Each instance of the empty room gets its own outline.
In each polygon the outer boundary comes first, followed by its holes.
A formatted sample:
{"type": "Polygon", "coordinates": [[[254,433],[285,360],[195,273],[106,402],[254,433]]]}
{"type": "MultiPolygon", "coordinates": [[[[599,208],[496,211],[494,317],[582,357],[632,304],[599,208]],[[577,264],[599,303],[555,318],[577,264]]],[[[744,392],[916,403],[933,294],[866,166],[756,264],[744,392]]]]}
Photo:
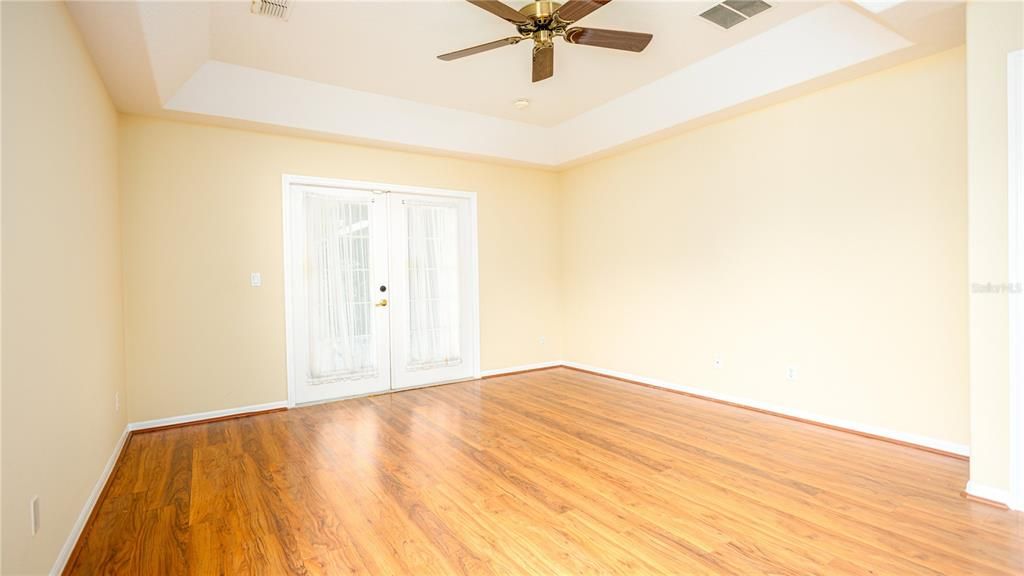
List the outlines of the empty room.
{"type": "Polygon", "coordinates": [[[125,575],[993,575],[1024,575],[1024,0],[520,0],[0,1],[0,571],[4,576],[125,575]]]}

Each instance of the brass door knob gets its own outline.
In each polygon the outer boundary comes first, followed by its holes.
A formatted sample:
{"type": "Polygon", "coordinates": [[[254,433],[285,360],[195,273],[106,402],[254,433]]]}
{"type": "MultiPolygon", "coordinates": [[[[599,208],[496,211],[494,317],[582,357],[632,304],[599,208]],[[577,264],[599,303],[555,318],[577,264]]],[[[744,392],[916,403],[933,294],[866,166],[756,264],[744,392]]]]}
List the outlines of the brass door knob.
{"type": "Polygon", "coordinates": [[[388,304],[388,300],[386,299],[382,299],[374,305],[377,307],[386,307],[388,304]]]}

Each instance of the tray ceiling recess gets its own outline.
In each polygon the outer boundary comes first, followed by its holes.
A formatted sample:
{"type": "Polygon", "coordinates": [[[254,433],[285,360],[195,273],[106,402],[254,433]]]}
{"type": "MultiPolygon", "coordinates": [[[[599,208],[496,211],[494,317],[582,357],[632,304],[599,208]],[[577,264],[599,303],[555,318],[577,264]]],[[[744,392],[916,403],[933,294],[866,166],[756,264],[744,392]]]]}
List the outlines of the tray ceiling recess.
{"type": "Polygon", "coordinates": [[[629,0],[580,0],[502,3],[486,0],[422,2],[275,0],[213,2],[79,1],[67,4],[118,110],[157,117],[199,119],[203,122],[552,167],[566,166],[606,153],[955,46],[963,43],[963,1],[851,2],[847,0],[752,0],[641,2],[629,0]],[[550,21],[541,44],[558,39],[557,61],[535,67],[537,21],[550,21]],[[436,57],[500,38],[520,39],[452,62],[436,57]],[[606,30],[637,33],[626,42],[606,30]]]}

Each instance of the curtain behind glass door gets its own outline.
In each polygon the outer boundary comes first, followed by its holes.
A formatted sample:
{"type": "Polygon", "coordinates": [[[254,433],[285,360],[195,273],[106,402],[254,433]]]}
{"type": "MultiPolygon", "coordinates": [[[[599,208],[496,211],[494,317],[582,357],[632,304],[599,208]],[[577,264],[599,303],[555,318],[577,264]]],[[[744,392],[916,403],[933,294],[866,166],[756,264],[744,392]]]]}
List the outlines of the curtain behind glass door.
{"type": "Polygon", "coordinates": [[[307,268],[310,383],[316,385],[346,380],[373,378],[377,373],[377,355],[374,331],[372,293],[371,246],[369,202],[308,193],[305,198],[307,243],[307,268]]]}
{"type": "Polygon", "coordinates": [[[409,326],[407,370],[420,370],[459,365],[462,361],[461,350],[459,264],[459,238],[458,215],[456,206],[405,202],[408,230],[409,326]]]}

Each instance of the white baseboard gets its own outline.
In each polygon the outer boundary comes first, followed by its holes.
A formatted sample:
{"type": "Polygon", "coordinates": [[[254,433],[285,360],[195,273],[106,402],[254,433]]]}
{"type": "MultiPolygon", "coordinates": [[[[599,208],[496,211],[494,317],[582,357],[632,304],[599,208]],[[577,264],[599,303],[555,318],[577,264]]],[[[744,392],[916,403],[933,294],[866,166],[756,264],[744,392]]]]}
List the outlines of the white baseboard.
{"type": "Polygon", "coordinates": [[[549,368],[565,365],[565,363],[561,361],[549,361],[551,362],[546,362],[531,364],[495,369],[481,371],[480,377],[486,377],[525,371],[549,368]]]}
{"type": "Polygon", "coordinates": [[[972,480],[967,483],[965,490],[967,494],[980,498],[1003,504],[1015,510],[1021,510],[1021,503],[1015,502],[1011,495],[1010,491],[996,488],[984,485],[972,480]]]}
{"type": "Polygon", "coordinates": [[[128,424],[128,429],[132,432],[172,425],[181,424],[217,418],[278,409],[287,407],[287,401],[280,401],[263,404],[246,406],[234,408],[170,417],[138,422],[128,424]]]}
{"type": "Polygon", "coordinates": [[[130,433],[128,426],[126,426],[116,444],[98,480],[94,486],[67,538],[50,572],[51,576],[58,576],[63,571],[68,560],[83,531],[88,520],[99,498],[111,475],[125,445],[130,433]]]}
{"type": "Polygon", "coordinates": [[[819,415],[803,411],[695,387],[687,386],[665,381],[573,362],[564,361],[562,365],[663,388],[685,392],[698,396],[737,404],[837,427],[882,437],[963,456],[969,456],[969,446],[909,433],[900,432],[878,427],[819,415]]]}
{"type": "Polygon", "coordinates": [[[107,483],[131,433],[164,426],[187,423],[216,418],[283,408],[287,406],[287,401],[269,403],[151,420],[131,423],[126,425],[103,471],[83,507],[50,572],[51,576],[57,576],[63,571],[102,492],[107,483]]]}

